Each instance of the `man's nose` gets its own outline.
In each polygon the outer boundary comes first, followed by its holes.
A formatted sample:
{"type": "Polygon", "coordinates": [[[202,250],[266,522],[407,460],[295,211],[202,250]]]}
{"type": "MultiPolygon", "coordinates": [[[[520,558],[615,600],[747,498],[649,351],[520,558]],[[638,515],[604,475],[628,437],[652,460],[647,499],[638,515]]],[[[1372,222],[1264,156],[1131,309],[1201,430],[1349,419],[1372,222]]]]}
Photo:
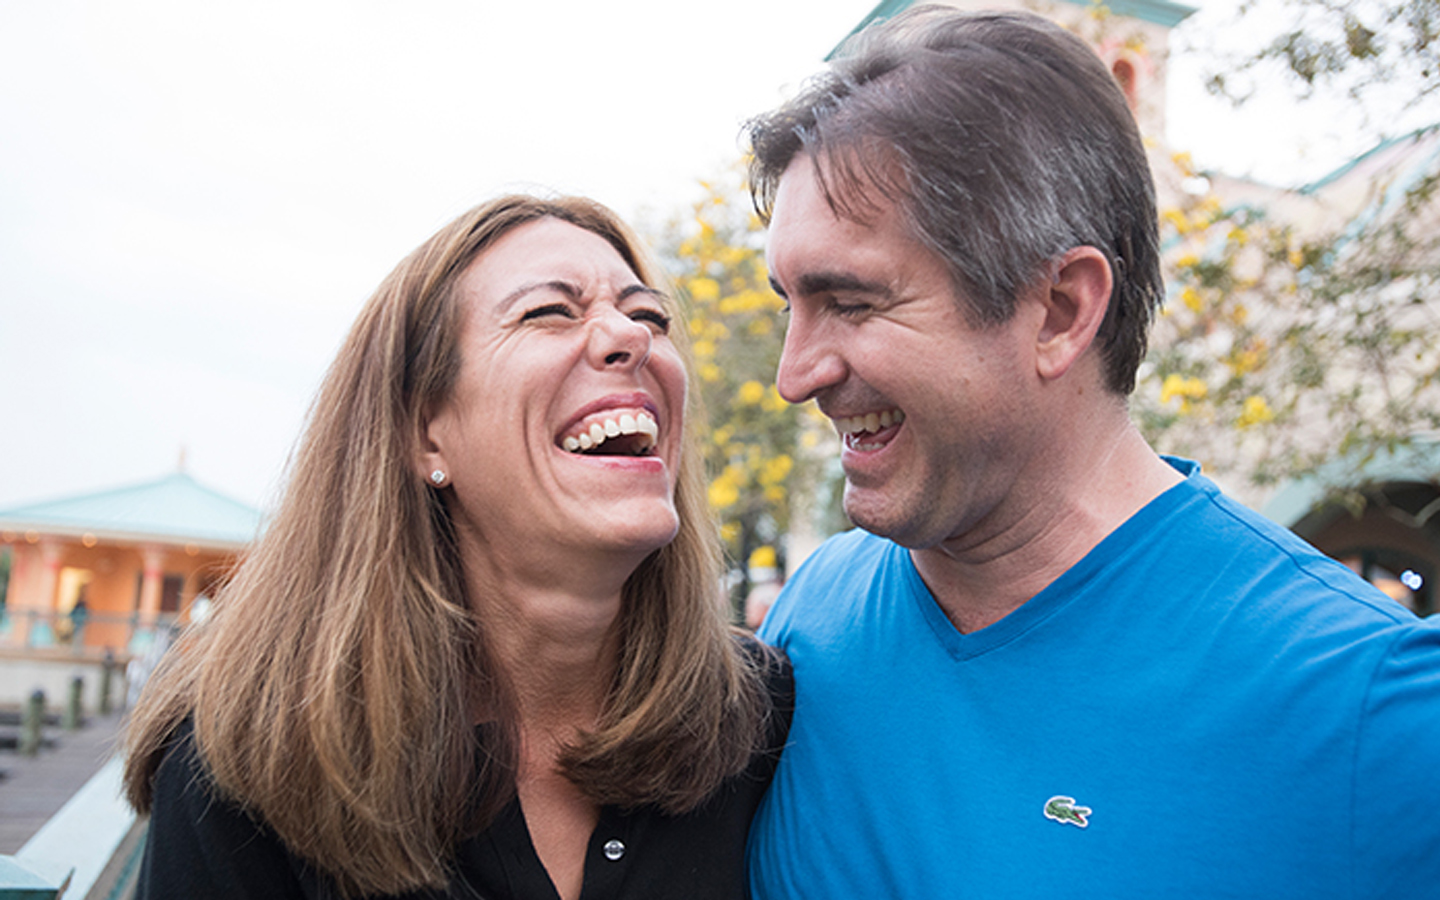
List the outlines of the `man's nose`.
{"type": "Polygon", "coordinates": [[[825,389],[841,382],[845,376],[845,366],[842,359],[829,344],[821,328],[816,328],[810,317],[796,310],[792,310],[778,367],[776,385],[779,392],[787,401],[798,404],[812,398],[825,389]]]}

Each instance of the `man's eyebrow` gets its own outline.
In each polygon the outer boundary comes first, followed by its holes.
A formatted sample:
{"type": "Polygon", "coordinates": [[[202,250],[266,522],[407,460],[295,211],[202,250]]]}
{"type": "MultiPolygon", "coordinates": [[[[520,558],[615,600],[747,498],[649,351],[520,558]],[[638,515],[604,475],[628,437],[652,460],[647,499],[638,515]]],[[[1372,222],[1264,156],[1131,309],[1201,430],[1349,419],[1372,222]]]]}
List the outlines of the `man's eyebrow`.
{"type": "MultiPolygon", "coordinates": [[[[888,298],[891,294],[890,287],[883,283],[865,280],[849,273],[841,272],[817,272],[801,275],[797,280],[797,288],[800,295],[805,296],[832,293],[865,294],[888,298]]],[[[772,275],[770,282],[772,288],[783,298],[789,299],[772,275]]]]}

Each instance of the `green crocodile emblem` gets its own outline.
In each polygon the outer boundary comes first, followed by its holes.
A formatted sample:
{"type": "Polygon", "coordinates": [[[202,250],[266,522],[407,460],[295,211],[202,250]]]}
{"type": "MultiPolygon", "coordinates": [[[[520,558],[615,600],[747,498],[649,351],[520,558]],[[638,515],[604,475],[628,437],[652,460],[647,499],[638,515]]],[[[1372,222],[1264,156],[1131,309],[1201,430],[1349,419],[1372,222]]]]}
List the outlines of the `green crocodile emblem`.
{"type": "Polygon", "coordinates": [[[1066,796],[1056,796],[1051,798],[1045,803],[1044,810],[1045,817],[1062,824],[1073,824],[1082,829],[1088,827],[1088,816],[1092,814],[1092,809],[1084,806],[1077,806],[1074,798],[1066,796]]]}

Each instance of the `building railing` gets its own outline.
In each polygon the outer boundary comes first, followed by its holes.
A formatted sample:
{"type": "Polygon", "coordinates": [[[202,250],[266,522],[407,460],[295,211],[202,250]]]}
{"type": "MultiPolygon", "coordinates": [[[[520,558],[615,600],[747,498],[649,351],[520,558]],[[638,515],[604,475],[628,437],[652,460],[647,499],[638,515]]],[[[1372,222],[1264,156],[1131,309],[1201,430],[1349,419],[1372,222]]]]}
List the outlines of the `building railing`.
{"type": "Polygon", "coordinates": [[[123,762],[116,755],[84,786],[12,857],[0,856],[0,900],[128,900],[133,894],[149,820],[138,818],[123,798],[121,789],[123,762]]]}
{"type": "Polygon", "coordinates": [[[9,611],[0,606],[0,647],[18,647],[38,649],[67,648],[77,655],[101,654],[107,649],[114,653],[129,656],[141,656],[149,649],[157,633],[172,630],[179,622],[178,614],[165,613],[143,619],[138,613],[89,613],[81,617],[75,617],[68,613],[50,611],[22,610],[9,611]]]}

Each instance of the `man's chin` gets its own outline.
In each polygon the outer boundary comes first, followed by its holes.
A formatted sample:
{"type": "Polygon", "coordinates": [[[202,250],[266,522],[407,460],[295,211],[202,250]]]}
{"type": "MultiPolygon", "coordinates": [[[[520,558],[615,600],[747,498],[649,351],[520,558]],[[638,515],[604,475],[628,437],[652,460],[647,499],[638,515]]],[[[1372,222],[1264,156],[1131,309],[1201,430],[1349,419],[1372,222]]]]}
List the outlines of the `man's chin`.
{"type": "Polygon", "coordinates": [[[924,550],[946,539],[949,535],[927,514],[932,511],[922,498],[902,498],[878,491],[858,489],[847,482],[843,506],[846,515],[855,526],[911,550],[924,550]]]}

